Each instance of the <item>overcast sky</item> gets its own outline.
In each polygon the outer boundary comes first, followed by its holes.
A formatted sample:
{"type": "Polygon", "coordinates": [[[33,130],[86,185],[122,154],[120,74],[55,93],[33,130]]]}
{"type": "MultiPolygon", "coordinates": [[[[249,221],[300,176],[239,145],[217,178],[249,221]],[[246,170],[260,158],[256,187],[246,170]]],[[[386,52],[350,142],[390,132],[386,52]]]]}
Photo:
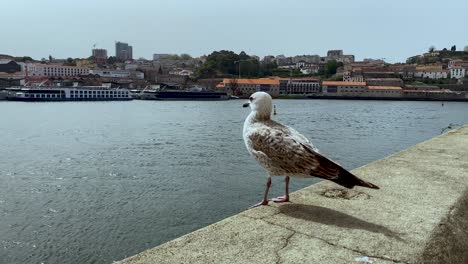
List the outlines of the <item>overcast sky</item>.
{"type": "Polygon", "coordinates": [[[115,55],[115,41],[127,42],[133,46],[134,58],[152,58],[152,53],[188,53],[194,56],[208,54],[215,50],[228,49],[236,52],[245,51],[259,56],[283,54],[289,56],[303,54],[318,54],[323,56],[330,49],[343,49],[345,54],[355,54],[357,59],[370,58],[385,58],[390,62],[404,61],[407,57],[425,52],[431,44],[438,48],[449,47],[455,44],[460,51],[468,42],[468,0],[377,0],[206,0],[39,0],[0,0],[3,25],[0,31],[0,53],[21,56],[27,55],[37,59],[51,55],[57,58],[90,56],[93,44],[108,50],[108,55],[115,55]]]}

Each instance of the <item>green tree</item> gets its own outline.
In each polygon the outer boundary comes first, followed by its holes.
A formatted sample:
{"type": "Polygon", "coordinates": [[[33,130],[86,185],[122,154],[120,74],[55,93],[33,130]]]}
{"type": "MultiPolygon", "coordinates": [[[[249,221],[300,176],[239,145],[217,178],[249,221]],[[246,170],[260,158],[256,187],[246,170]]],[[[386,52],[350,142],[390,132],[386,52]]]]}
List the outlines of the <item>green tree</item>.
{"type": "Polygon", "coordinates": [[[176,54],[171,54],[173,55],[169,55],[169,59],[174,60],[180,60],[180,56],[176,54]]]}
{"type": "Polygon", "coordinates": [[[27,56],[25,56],[20,59],[21,62],[34,61],[31,57],[27,56]]]}
{"type": "Polygon", "coordinates": [[[232,75],[238,75],[238,64],[236,64],[236,61],[239,61],[239,55],[235,54],[234,52],[225,50],[215,51],[206,57],[206,61],[197,71],[195,75],[198,77],[210,77],[232,75]]]}
{"type": "Polygon", "coordinates": [[[456,51],[456,45],[454,45],[451,47],[451,51],[456,51]]]}
{"type": "Polygon", "coordinates": [[[336,74],[338,66],[338,64],[336,60],[332,60],[325,63],[324,68],[323,70],[325,75],[329,76],[330,75],[336,74]]]}
{"type": "Polygon", "coordinates": [[[245,53],[246,52],[242,51],[239,53],[239,59],[242,60],[246,60],[250,59],[250,56],[245,53]]]}
{"type": "Polygon", "coordinates": [[[110,56],[109,58],[108,56],[107,63],[108,64],[114,64],[119,61],[118,60],[115,56],[110,56]]]}
{"type": "Polygon", "coordinates": [[[69,57],[69,59],[68,57],[65,64],[64,62],[64,65],[69,66],[76,66],[76,62],[73,58],[69,57]]]}
{"type": "Polygon", "coordinates": [[[260,71],[259,76],[272,76],[274,70],[278,69],[278,65],[277,65],[276,61],[272,61],[274,62],[265,63],[261,64],[260,67],[260,71]]]}
{"type": "Polygon", "coordinates": [[[184,53],[180,55],[180,59],[183,60],[189,60],[193,58],[188,54],[184,53]]]}
{"type": "Polygon", "coordinates": [[[430,53],[434,52],[436,48],[434,47],[436,46],[431,45],[428,50],[429,53],[430,51],[430,53]]]}

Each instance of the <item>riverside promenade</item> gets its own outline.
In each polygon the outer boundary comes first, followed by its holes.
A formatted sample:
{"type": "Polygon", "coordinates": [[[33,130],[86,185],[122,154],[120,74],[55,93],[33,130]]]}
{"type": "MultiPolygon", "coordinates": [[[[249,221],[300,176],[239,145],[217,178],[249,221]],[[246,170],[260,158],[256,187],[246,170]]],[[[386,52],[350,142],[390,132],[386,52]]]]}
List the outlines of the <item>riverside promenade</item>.
{"type": "Polygon", "coordinates": [[[335,184],[324,181],[293,193],[291,197],[291,203],[277,204],[251,209],[141,253],[118,262],[120,264],[164,263],[468,263],[468,125],[421,143],[383,159],[353,170],[356,175],[378,185],[381,190],[373,190],[358,187],[352,190],[346,190],[335,184]]]}

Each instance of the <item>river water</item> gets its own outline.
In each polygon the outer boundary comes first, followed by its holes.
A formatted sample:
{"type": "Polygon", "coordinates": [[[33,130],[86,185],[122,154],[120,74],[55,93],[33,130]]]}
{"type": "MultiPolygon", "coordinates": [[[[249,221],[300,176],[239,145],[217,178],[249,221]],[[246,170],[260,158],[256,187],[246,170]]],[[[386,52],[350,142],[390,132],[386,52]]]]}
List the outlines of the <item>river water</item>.
{"type": "MultiPolygon", "coordinates": [[[[263,194],[266,175],[248,154],[242,140],[242,127],[249,110],[241,107],[243,100],[212,102],[148,101],[113,102],[86,102],[42,103],[0,102],[0,263],[107,263],[127,257],[242,211],[260,200],[263,194]]],[[[468,124],[468,103],[445,102],[443,107],[440,102],[310,100],[275,100],[278,112],[275,119],[293,127],[311,139],[320,150],[349,169],[361,166],[440,134],[445,127],[468,124]]],[[[282,178],[273,179],[271,196],[281,195],[284,188],[282,178]]],[[[313,184],[314,180],[292,179],[291,186],[294,190],[313,184]]]]}

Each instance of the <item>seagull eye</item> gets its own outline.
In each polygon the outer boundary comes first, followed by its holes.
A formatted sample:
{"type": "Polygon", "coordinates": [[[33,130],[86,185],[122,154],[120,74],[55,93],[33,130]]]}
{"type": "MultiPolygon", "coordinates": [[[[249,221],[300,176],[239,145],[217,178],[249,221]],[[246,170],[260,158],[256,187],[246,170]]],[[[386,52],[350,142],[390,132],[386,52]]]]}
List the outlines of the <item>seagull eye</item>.
{"type": "Polygon", "coordinates": [[[248,99],[252,102],[254,99],[255,98],[251,97],[248,99]]]}

